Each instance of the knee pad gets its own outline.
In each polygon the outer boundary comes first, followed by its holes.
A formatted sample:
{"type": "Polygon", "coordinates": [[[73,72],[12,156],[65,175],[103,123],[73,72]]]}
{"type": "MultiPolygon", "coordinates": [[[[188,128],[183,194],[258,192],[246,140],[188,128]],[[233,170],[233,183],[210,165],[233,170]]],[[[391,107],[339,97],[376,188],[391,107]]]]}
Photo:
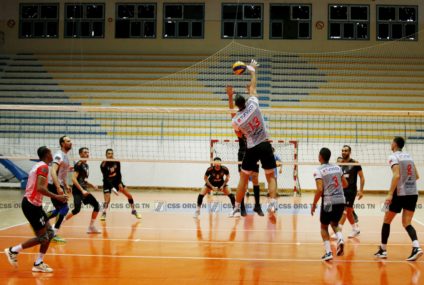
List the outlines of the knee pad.
{"type": "Polygon", "coordinates": [[[129,204],[134,204],[134,200],[131,198],[132,199],[128,199],[129,204]]]}
{"type": "Polygon", "coordinates": [[[47,232],[49,240],[51,240],[55,235],[55,233],[53,229],[51,228],[53,227],[49,227],[47,230],[47,232]]]}
{"type": "Polygon", "coordinates": [[[91,205],[93,206],[93,211],[95,212],[99,212],[100,210],[100,206],[97,200],[94,199],[94,200],[91,205]]]}
{"type": "Polygon", "coordinates": [[[62,207],[59,211],[59,214],[63,216],[64,216],[68,213],[69,209],[69,207],[66,203],[66,205],[62,207]]]}
{"type": "Polygon", "coordinates": [[[37,239],[40,244],[48,242],[50,240],[48,232],[46,231],[47,232],[39,236],[37,236],[37,239]]]}
{"type": "Polygon", "coordinates": [[[75,208],[71,211],[73,215],[77,215],[80,211],[80,208],[75,208]]]}

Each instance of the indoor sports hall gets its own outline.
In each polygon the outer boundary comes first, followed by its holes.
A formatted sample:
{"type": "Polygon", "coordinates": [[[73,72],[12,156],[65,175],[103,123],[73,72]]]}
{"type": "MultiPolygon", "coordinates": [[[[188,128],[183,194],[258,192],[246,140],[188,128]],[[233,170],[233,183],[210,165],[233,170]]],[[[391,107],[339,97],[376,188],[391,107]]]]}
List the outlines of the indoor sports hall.
{"type": "Polygon", "coordinates": [[[308,0],[189,0],[95,0],[1,0],[0,11],[0,284],[129,284],[424,284],[424,260],[420,244],[424,239],[424,203],[420,194],[424,186],[424,135],[424,2],[419,0],[308,0]]]}

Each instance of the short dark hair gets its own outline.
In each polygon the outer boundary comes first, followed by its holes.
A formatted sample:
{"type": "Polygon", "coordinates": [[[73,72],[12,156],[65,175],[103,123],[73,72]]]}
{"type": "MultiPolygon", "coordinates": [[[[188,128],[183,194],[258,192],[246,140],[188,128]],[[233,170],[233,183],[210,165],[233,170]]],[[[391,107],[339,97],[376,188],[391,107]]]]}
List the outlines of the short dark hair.
{"type": "Polygon", "coordinates": [[[64,138],[68,136],[66,135],[64,135],[60,137],[59,140],[59,145],[62,146],[63,141],[64,143],[64,138]]]}
{"type": "Polygon", "coordinates": [[[237,94],[234,98],[234,102],[237,107],[241,110],[245,108],[246,102],[246,100],[244,96],[237,94]]]}
{"type": "Polygon", "coordinates": [[[348,145],[344,145],[343,148],[348,148],[351,153],[351,147],[348,145]]]}
{"type": "Polygon", "coordinates": [[[45,146],[42,146],[38,148],[37,153],[38,156],[40,160],[43,160],[47,154],[47,153],[51,151],[50,150],[49,148],[45,146]]]}
{"type": "Polygon", "coordinates": [[[88,150],[88,147],[81,147],[79,150],[79,154],[81,154],[84,150],[88,150]]]}
{"type": "Polygon", "coordinates": [[[323,149],[322,147],[319,153],[319,154],[322,158],[325,161],[323,162],[327,162],[329,161],[331,156],[331,152],[330,149],[324,147],[323,149]]]}
{"type": "Polygon", "coordinates": [[[108,148],[108,150],[107,148],[105,153],[107,154],[107,152],[112,151],[113,153],[113,149],[112,148],[108,148]]]}
{"type": "Polygon", "coordinates": [[[395,142],[398,147],[398,148],[403,149],[403,148],[405,144],[405,139],[403,137],[397,136],[395,137],[394,137],[393,141],[395,142]]]}
{"type": "Polygon", "coordinates": [[[221,158],[220,157],[216,157],[215,156],[214,161],[221,161],[221,158]]]}

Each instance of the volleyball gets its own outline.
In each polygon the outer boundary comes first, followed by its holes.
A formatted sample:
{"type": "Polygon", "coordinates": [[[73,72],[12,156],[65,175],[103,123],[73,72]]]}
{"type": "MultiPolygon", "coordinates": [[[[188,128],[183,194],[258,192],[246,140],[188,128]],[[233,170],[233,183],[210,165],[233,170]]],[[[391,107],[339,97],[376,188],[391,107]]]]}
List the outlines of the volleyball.
{"type": "Polygon", "coordinates": [[[232,69],[234,73],[234,74],[239,75],[243,74],[245,72],[246,68],[246,64],[240,61],[235,62],[232,66],[232,69]]]}

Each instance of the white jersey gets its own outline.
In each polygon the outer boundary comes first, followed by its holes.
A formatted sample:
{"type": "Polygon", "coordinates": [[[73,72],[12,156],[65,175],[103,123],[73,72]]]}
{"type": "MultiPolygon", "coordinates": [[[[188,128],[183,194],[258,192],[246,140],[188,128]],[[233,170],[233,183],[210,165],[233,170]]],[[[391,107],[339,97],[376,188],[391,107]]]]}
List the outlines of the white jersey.
{"type": "Polygon", "coordinates": [[[341,168],[337,165],[329,164],[323,164],[314,171],[314,176],[315,180],[322,179],[323,183],[323,193],[322,195],[324,204],[334,204],[332,205],[341,204],[345,204],[345,198],[343,190],[342,181],[342,177],[343,173],[341,168]]]}
{"type": "Polygon", "coordinates": [[[232,121],[233,128],[237,131],[241,131],[245,135],[248,149],[252,148],[268,139],[268,134],[263,117],[260,110],[259,106],[259,102],[256,96],[251,96],[246,103],[246,108],[236,114],[232,121]]]}
{"type": "Polygon", "coordinates": [[[396,187],[398,196],[418,195],[418,191],[416,183],[416,178],[415,165],[412,158],[409,154],[405,152],[398,151],[389,156],[389,163],[391,167],[395,165],[399,165],[400,174],[400,178],[396,187]]]}
{"type": "MultiPolygon", "coordinates": [[[[57,174],[60,185],[63,186],[67,182],[68,172],[69,174],[70,165],[68,155],[61,150],[59,150],[54,154],[53,159],[53,163],[55,163],[59,165],[59,169],[57,174]]],[[[49,178],[49,184],[54,184],[50,173],[49,178]]]]}

